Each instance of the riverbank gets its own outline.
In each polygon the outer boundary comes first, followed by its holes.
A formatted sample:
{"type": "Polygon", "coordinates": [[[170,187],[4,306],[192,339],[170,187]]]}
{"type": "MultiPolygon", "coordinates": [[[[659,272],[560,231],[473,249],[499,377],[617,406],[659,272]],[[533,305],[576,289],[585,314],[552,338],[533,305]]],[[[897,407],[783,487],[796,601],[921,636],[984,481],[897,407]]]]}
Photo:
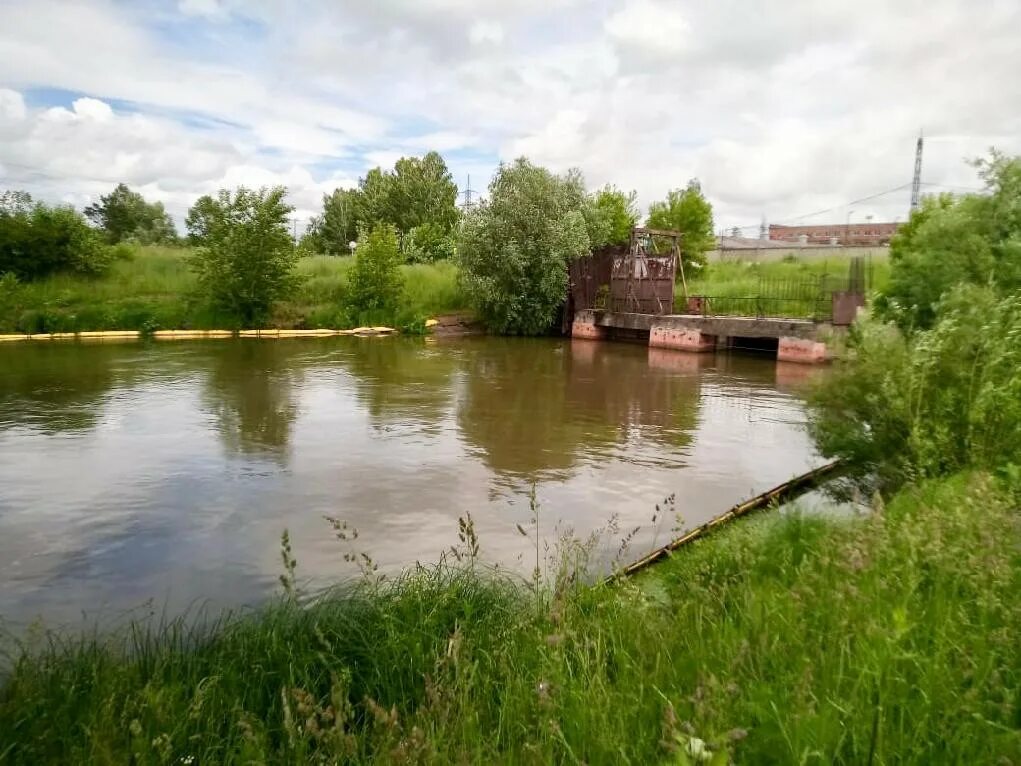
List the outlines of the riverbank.
{"type": "MultiPolygon", "coordinates": [[[[100,277],[60,274],[6,288],[0,296],[0,333],[51,333],[107,330],[218,329],[233,326],[233,321],[211,309],[198,294],[196,277],[188,262],[192,249],[144,246],[132,249],[132,257],[115,261],[108,272],[100,277]]],[[[298,260],[299,286],[291,299],[278,303],[268,325],[281,329],[345,328],[353,325],[345,315],[348,273],[354,262],[352,257],[311,256],[298,260]]],[[[404,289],[400,315],[394,322],[411,323],[431,316],[465,309],[465,301],[457,285],[457,270],[452,263],[403,265],[404,289]]]]}
{"type": "MultiPolygon", "coordinates": [[[[1007,491],[977,472],[905,489],[860,519],[767,513],[724,529],[637,578],[616,586],[584,587],[562,576],[535,590],[472,565],[472,527],[463,528],[460,565],[416,570],[390,585],[367,581],[300,607],[287,597],[248,617],[225,618],[200,635],[179,623],[127,627],[109,639],[35,641],[0,690],[0,758],[13,763],[78,762],[115,763],[334,762],[696,763],[712,750],[718,763],[736,762],[1012,762],[1021,757],[1018,728],[1021,651],[1015,639],[1021,616],[1016,594],[1021,581],[1015,503],[1007,491]]],[[[285,589],[296,582],[284,568],[285,589]]]]}

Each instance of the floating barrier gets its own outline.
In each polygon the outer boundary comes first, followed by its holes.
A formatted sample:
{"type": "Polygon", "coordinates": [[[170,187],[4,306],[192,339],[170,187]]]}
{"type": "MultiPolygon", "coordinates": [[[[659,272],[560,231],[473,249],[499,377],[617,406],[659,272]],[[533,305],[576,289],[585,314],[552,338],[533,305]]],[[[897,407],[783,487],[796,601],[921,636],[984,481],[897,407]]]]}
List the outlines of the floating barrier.
{"type": "MultiPolygon", "coordinates": [[[[317,329],[252,329],[236,331],[228,330],[156,330],[150,336],[157,340],[212,339],[215,338],[283,338],[306,337],[357,336],[384,336],[398,334],[395,328],[380,326],[373,326],[342,330],[321,328],[317,329]]],[[[71,340],[91,341],[96,340],[136,340],[143,337],[143,332],[135,330],[115,330],[111,331],[95,331],[24,334],[0,334],[0,342],[71,340]]],[[[428,320],[434,324],[436,320],[428,320]]]]}
{"type": "Polygon", "coordinates": [[[608,583],[620,578],[630,576],[670,556],[673,551],[702,537],[730,521],[765,507],[793,499],[818,486],[824,478],[837,472],[841,465],[841,461],[837,460],[794,478],[733,507],[724,513],[693,529],[664,546],[653,551],[642,558],[622,568],[605,579],[608,583]]]}
{"type": "Polygon", "coordinates": [[[230,330],[158,330],[153,333],[153,337],[158,340],[193,339],[216,338],[234,338],[234,332],[230,330]]]}

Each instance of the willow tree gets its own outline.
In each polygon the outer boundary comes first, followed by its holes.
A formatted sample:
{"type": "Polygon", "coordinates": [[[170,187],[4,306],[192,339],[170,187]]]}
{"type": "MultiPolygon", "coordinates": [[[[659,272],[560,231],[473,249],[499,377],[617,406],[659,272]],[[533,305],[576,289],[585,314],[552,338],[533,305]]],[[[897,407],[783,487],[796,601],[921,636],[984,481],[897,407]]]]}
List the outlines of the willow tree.
{"type": "MultiPolygon", "coordinates": [[[[540,334],[551,326],[566,295],[568,262],[588,252],[600,223],[591,201],[586,194],[581,176],[576,172],[561,176],[521,158],[512,163],[501,165],[489,187],[489,197],[465,216],[460,232],[457,249],[462,285],[477,315],[494,331],[507,334],[540,334]]],[[[604,225],[601,237],[605,241],[606,232],[604,225]]]]}

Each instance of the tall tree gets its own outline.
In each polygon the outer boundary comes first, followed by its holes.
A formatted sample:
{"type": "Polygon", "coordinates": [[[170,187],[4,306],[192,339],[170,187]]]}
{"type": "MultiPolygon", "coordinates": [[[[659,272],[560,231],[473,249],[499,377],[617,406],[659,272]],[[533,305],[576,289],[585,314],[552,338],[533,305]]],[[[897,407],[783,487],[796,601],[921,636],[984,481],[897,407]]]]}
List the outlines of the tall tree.
{"type": "Polygon", "coordinates": [[[173,221],[160,202],[148,203],[142,195],[129,189],[125,184],[121,183],[109,194],[101,196],[100,201],[85,208],[84,213],[94,224],[105,232],[108,241],[113,244],[128,240],[135,240],[143,244],[167,244],[176,240],[176,231],[173,221]]]}
{"type": "Polygon", "coordinates": [[[946,293],[959,284],[990,285],[1005,294],[1021,288],[1021,157],[1009,157],[994,151],[989,158],[974,162],[987,188],[986,194],[969,194],[957,197],[949,194],[927,197],[892,239],[890,249],[891,276],[889,285],[876,303],[880,311],[906,329],[927,328],[935,321],[939,302],[946,293]]]}
{"type": "Polygon", "coordinates": [[[712,206],[705,198],[697,179],[692,179],[684,189],[669,190],[666,201],[655,202],[650,205],[647,225],[652,228],[677,230],[683,234],[681,246],[682,254],[686,262],[705,264],[705,253],[714,247],[713,219],[712,206]]]}
{"type": "Polygon", "coordinates": [[[637,193],[633,191],[626,193],[609,184],[594,194],[594,203],[599,213],[605,220],[608,227],[607,244],[616,245],[623,245],[629,243],[632,229],[638,220],[637,193]]]}
{"type": "Polygon", "coordinates": [[[350,253],[350,243],[357,240],[359,223],[365,219],[365,193],[360,189],[336,189],[332,194],[323,194],[323,215],[316,220],[315,233],[318,237],[323,252],[332,255],[345,255],[350,253]]]}
{"type": "Polygon", "coordinates": [[[322,220],[318,222],[317,233],[324,251],[333,254],[349,253],[349,243],[357,238],[361,228],[387,224],[395,228],[405,260],[434,260],[447,257],[452,253],[452,234],[459,215],[457,207],[457,188],[442,157],[437,152],[430,152],[423,157],[405,157],[398,160],[391,172],[374,167],[360,181],[357,189],[339,189],[329,195],[324,195],[322,220]]]}
{"type": "Polygon", "coordinates": [[[458,257],[463,285],[478,315],[496,332],[514,334],[539,334],[549,329],[566,294],[569,260],[589,252],[591,240],[589,233],[591,204],[579,173],[558,176],[521,158],[508,165],[501,165],[489,188],[489,199],[467,214],[460,230],[458,257]]]}
{"type": "Polygon", "coordinates": [[[282,187],[254,191],[241,187],[233,193],[222,189],[210,209],[203,244],[193,262],[201,286],[213,303],[243,324],[261,323],[266,320],[274,302],[284,296],[295,285],[294,268],[297,257],[288,227],[288,217],[293,208],[285,203],[286,190],[282,187]]]}
{"type": "Polygon", "coordinates": [[[218,201],[209,195],[202,195],[189,209],[185,221],[185,225],[188,232],[188,238],[191,243],[197,245],[205,241],[212,221],[216,214],[218,206],[218,201]]]}

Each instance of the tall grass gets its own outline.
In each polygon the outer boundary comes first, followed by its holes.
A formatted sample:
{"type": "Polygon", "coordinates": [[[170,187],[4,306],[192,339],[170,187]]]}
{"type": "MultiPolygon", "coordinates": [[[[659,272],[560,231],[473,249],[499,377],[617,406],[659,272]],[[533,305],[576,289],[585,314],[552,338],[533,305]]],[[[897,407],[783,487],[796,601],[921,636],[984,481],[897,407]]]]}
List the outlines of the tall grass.
{"type": "MultiPolygon", "coordinates": [[[[212,310],[196,291],[197,282],[188,262],[191,249],[148,246],[134,248],[132,257],[115,261],[109,271],[97,278],[62,273],[38,281],[0,287],[0,332],[49,332],[118,329],[193,328],[206,329],[232,326],[231,319],[212,310]]],[[[277,305],[271,322],[278,327],[333,327],[347,315],[344,309],[348,272],[354,259],[317,256],[300,259],[297,269],[301,284],[294,294],[277,305]]],[[[465,303],[457,285],[457,270],[451,263],[404,265],[405,293],[401,315],[394,320],[406,321],[464,308],[465,303]]]]}
{"type": "Polygon", "coordinates": [[[109,638],[50,639],[19,657],[0,691],[0,759],[15,763],[696,763],[715,756],[715,763],[1010,763],[1021,759],[1021,658],[1017,513],[1008,497],[980,473],[935,482],[905,492],[866,518],[840,519],[796,514],[760,516],[697,543],[645,575],[622,585],[586,587],[566,576],[540,591],[481,568],[470,556],[458,567],[419,568],[390,584],[372,579],[301,605],[288,596],[258,612],[190,631],[184,624],[130,626],[109,638]]]}

